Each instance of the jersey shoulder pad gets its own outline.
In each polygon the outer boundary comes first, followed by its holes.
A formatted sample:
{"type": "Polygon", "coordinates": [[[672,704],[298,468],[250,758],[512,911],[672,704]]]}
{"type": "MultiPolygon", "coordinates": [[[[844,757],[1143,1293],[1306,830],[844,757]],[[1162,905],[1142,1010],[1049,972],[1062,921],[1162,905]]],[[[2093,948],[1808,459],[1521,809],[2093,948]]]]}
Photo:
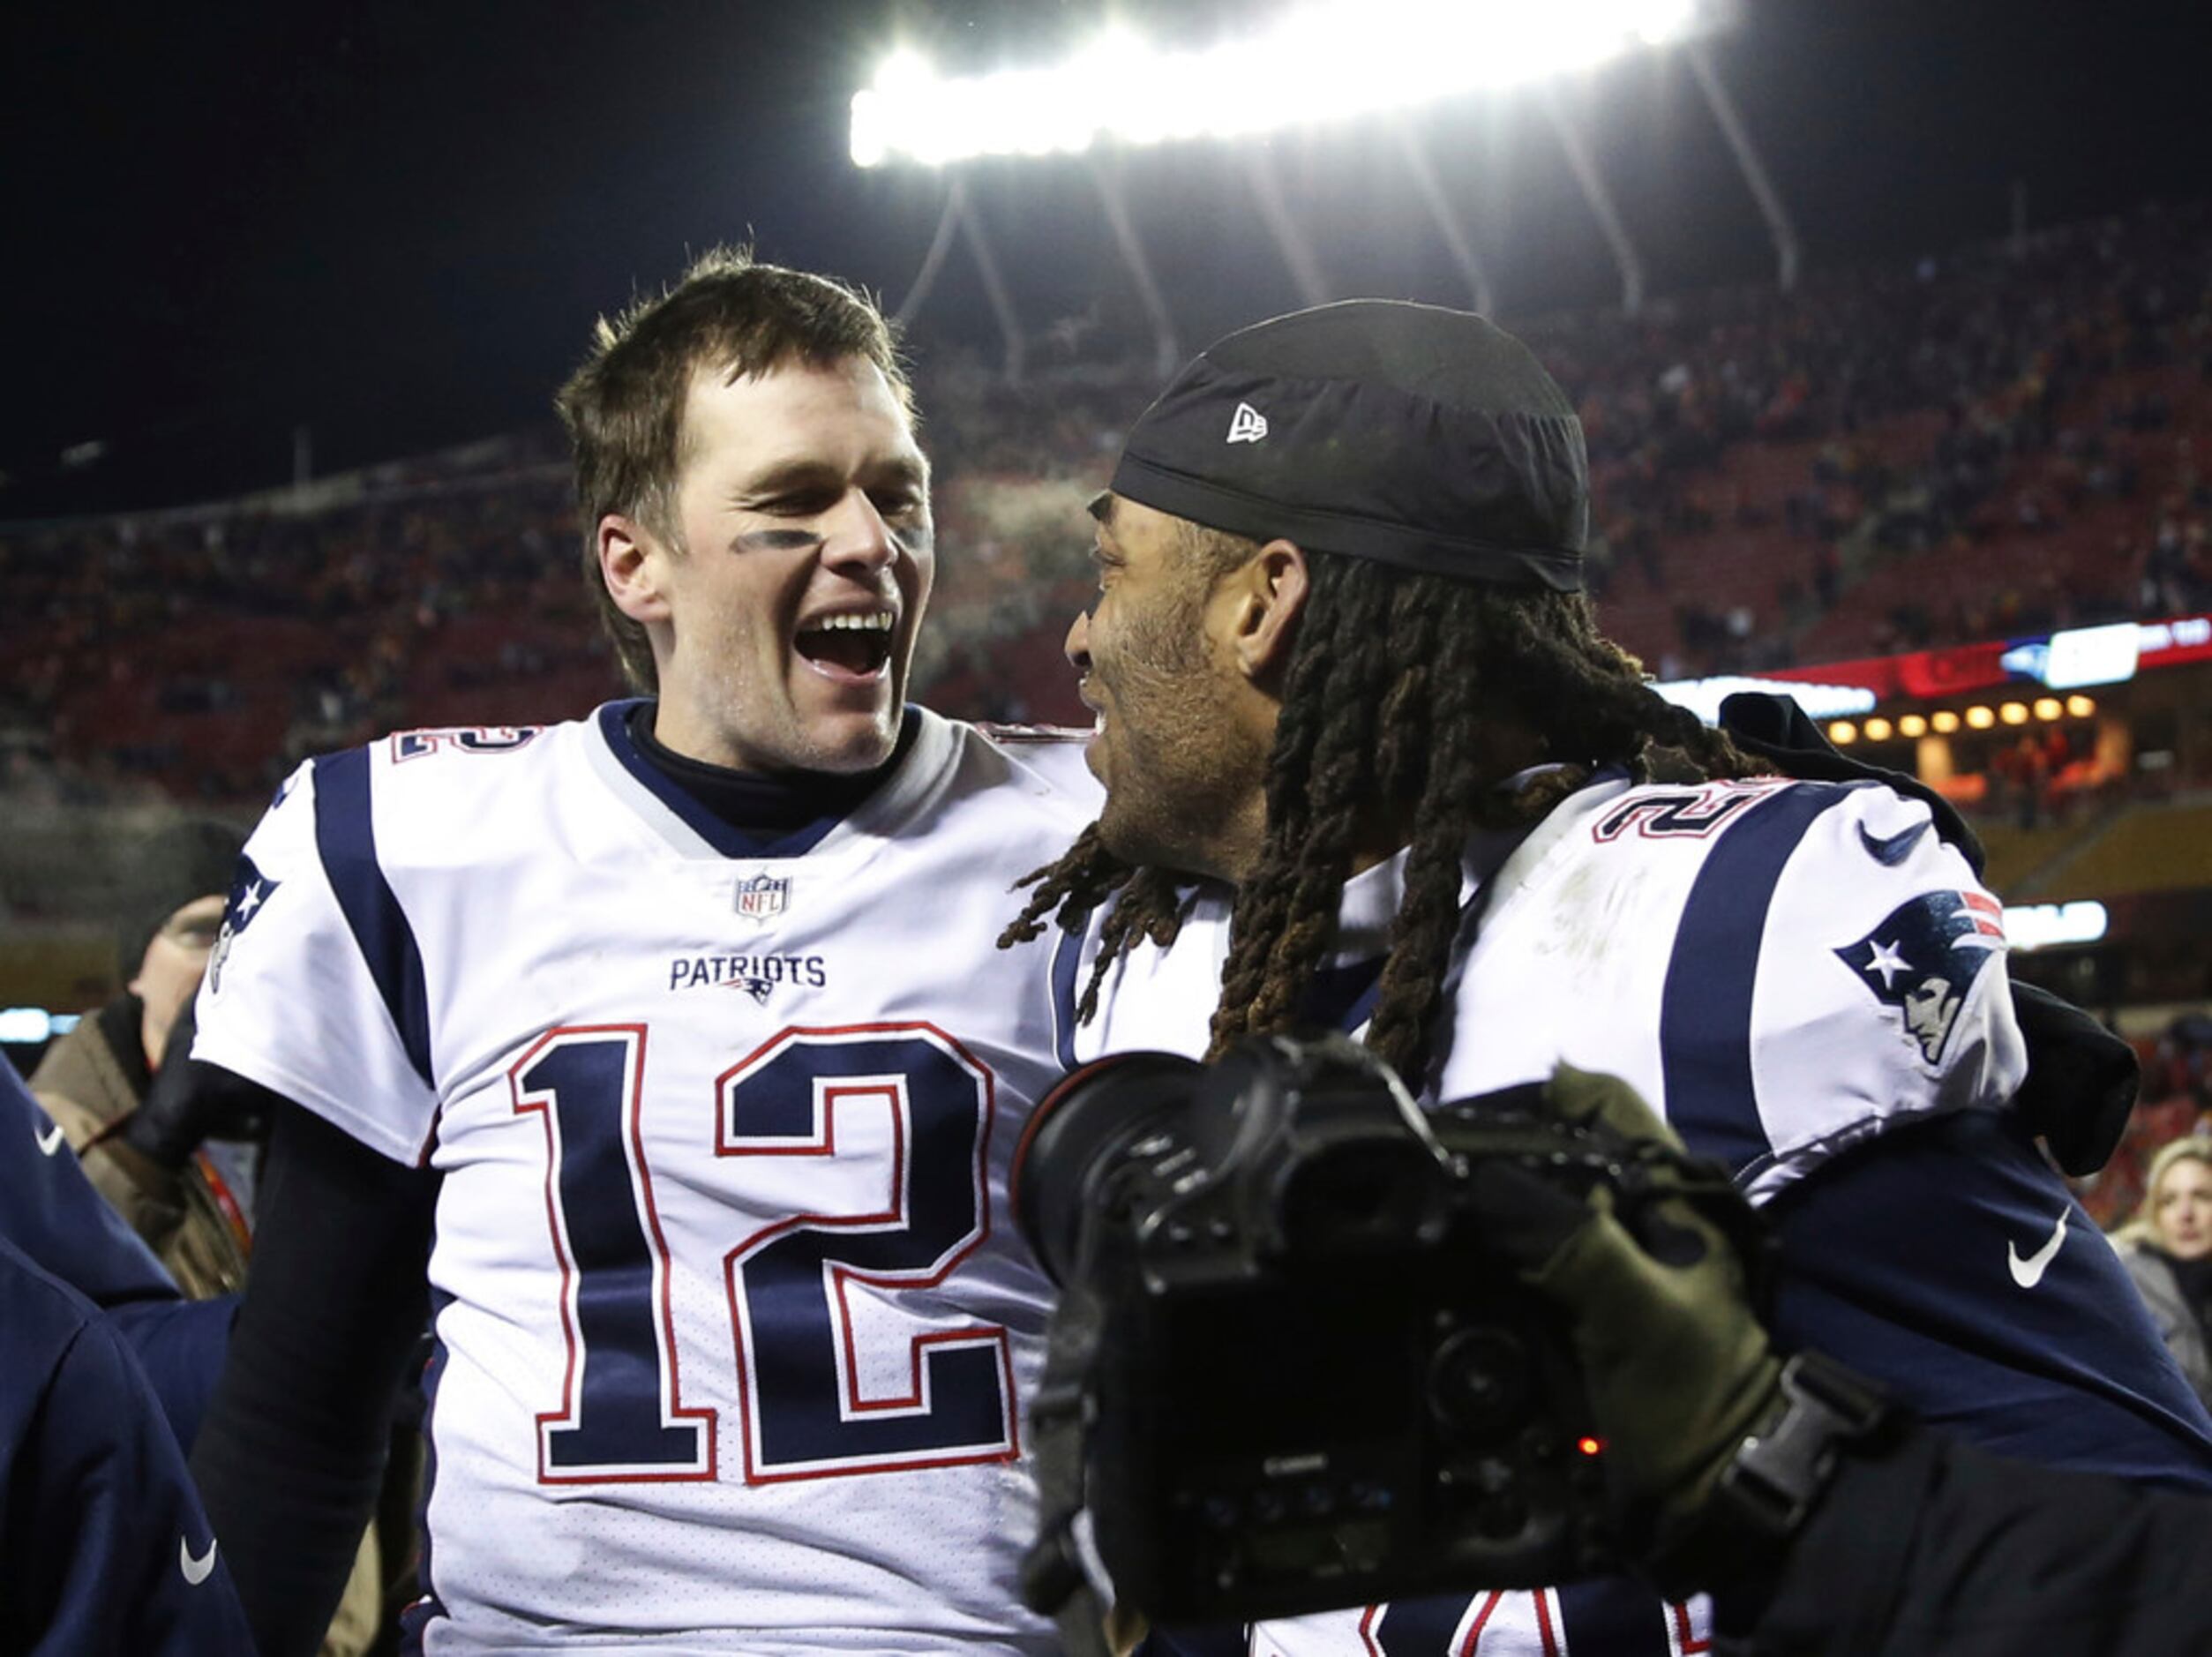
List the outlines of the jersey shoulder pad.
{"type": "Polygon", "coordinates": [[[1093,817],[1104,799],[1103,789],[1090,770],[1084,756],[1091,732],[1069,727],[976,724],[965,728],[1001,759],[1012,776],[1071,809],[1093,817]]]}

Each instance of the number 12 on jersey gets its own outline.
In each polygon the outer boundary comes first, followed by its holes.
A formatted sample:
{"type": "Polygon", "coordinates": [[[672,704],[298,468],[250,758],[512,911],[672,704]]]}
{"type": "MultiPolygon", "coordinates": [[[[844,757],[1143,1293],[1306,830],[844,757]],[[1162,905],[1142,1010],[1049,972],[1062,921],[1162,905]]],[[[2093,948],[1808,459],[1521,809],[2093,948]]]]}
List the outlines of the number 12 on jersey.
{"type": "MultiPolygon", "coordinates": [[[[732,1240],[722,1263],[743,1424],[744,1481],[754,1484],[1013,1458],[1019,1455],[1009,1340],[1003,1326],[926,1319],[906,1301],[941,1284],[989,1233],[986,1163],[994,1091],[991,1073],[935,1026],[911,1023],[784,1031],[716,1079],[710,1151],[715,1158],[784,1158],[782,1217],[732,1240]]],[[[641,1128],[648,1030],[637,1023],[554,1029],[509,1068],[515,1113],[541,1116],[548,1142],[547,1216],[562,1282],[559,1312],[568,1357],[559,1407],[537,1415],[541,1483],[716,1479],[716,1412],[682,1404],[672,1308],[671,1268],[641,1128]]]]}

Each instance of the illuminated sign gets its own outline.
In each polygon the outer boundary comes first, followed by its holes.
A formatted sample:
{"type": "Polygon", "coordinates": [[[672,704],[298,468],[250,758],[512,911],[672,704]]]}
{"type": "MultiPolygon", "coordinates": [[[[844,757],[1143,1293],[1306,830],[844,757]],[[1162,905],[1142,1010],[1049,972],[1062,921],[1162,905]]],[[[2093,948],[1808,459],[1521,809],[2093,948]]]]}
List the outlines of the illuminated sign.
{"type": "Polygon", "coordinates": [[[2166,665],[2169,662],[2197,659],[2212,655],[2212,616],[2200,615],[2139,626],[2139,652],[2147,665],[2166,665]]]}
{"type": "Polygon", "coordinates": [[[2093,901],[2079,901],[2058,904],[2008,905],[2004,911],[2004,925],[2008,943],[2013,950],[2028,951],[2056,946],[2090,943],[2104,938],[2110,923],[2104,904],[2093,901]]]}
{"type": "Polygon", "coordinates": [[[1774,671],[1736,688],[1789,689],[1794,695],[1802,683],[1829,697],[1841,686],[1857,687],[1874,700],[1855,707],[1841,701],[1823,701],[1829,716],[1858,712],[1877,702],[1936,701],[2027,680],[2060,690],[2125,681],[2141,671],[2212,660],[2212,614],[2196,614],[2147,623],[2124,623],[2063,631],[2050,635],[1974,644],[1774,671]]]}

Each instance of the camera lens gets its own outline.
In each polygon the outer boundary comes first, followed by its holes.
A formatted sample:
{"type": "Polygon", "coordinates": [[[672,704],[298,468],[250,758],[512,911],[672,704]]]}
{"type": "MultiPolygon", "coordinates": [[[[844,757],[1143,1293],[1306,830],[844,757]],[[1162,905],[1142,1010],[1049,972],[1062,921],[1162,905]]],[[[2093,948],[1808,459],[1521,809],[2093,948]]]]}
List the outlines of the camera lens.
{"type": "Polygon", "coordinates": [[[1443,1425],[1467,1433],[1490,1432],[1516,1421],[1526,1413],[1533,1395],[1532,1368],[1528,1349],[1518,1337],[1501,1328],[1480,1327],[1456,1331],[1437,1347],[1429,1364],[1428,1393],[1431,1410],[1443,1425]]]}
{"type": "Polygon", "coordinates": [[[1065,1285],[1099,1175],[1121,1157],[1143,1154],[1155,1128],[1180,1119],[1203,1067],[1180,1054],[1136,1051],[1098,1061],[1069,1072],[1036,1106],[1016,1151],[1009,1182],[1017,1226],[1055,1283],[1065,1285]]]}

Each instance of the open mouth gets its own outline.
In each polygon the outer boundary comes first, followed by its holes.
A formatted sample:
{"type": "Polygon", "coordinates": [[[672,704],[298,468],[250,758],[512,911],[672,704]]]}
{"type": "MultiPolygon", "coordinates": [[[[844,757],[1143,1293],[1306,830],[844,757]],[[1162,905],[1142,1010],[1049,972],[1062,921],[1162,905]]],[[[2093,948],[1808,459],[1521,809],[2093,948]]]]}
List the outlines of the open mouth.
{"type": "Polygon", "coordinates": [[[874,611],[824,616],[799,628],[794,643],[801,657],[833,678],[863,680],[878,677],[886,670],[891,655],[895,617],[888,609],[874,611]]]}

